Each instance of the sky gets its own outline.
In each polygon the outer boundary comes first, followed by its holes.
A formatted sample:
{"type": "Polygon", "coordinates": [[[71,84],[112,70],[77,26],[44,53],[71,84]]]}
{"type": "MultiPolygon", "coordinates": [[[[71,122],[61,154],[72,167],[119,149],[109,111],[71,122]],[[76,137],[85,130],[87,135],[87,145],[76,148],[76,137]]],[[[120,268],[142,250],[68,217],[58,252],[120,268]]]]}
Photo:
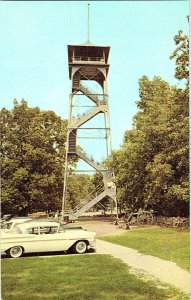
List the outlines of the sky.
{"type": "MultiPolygon", "coordinates": [[[[64,119],[68,119],[69,97],[71,90],[71,84],[68,74],[67,44],[81,44],[87,41],[87,1],[8,1],[0,2],[0,86],[0,109],[4,107],[11,109],[15,98],[19,101],[23,99],[27,100],[30,107],[38,106],[43,110],[52,110],[64,119]]],[[[137,111],[136,102],[139,98],[139,80],[144,74],[151,79],[155,76],[159,76],[171,84],[181,84],[174,78],[175,68],[175,62],[169,58],[176,47],[173,38],[181,28],[186,35],[189,28],[186,16],[189,14],[189,1],[90,1],[90,41],[96,45],[103,46],[111,46],[109,61],[110,67],[108,77],[109,103],[112,132],[112,141],[113,149],[118,149],[122,143],[125,131],[132,128],[133,117],[137,111]]]]}

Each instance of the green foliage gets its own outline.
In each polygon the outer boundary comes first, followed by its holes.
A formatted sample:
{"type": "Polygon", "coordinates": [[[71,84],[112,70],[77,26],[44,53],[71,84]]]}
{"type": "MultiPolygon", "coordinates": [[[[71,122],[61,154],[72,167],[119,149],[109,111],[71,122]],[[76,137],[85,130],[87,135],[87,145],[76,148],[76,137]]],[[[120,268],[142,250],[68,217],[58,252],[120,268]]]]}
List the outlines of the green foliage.
{"type": "MultiPolygon", "coordinates": [[[[159,77],[155,77],[151,80],[144,76],[139,80],[140,98],[137,104],[139,110],[134,119],[133,129],[125,132],[124,143],[118,151],[113,152],[110,164],[115,170],[119,204],[120,208],[126,207],[134,209],[144,208],[149,209],[153,209],[160,214],[175,216],[187,216],[189,213],[189,182],[188,178],[189,170],[189,127],[188,123],[189,113],[189,96],[188,85],[183,89],[172,87],[166,82],[159,77]]],[[[189,39],[180,32],[175,38],[178,47],[172,57],[176,59],[177,66],[176,73],[176,77],[180,79],[187,79],[188,74],[187,69],[188,63],[187,58],[188,48],[187,41],[189,39]]]]}
{"type": "Polygon", "coordinates": [[[184,35],[182,31],[180,30],[176,36],[174,38],[175,44],[178,46],[171,56],[170,58],[176,60],[176,70],[175,77],[178,79],[189,79],[189,39],[187,35],[184,35]]]}
{"type": "Polygon", "coordinates": [[[144,281],[129,272],[129,267],[118,259],[115,259],[107,255],[82,255],[80,256],[67,256],[43,258],[36,257],[12,260],[2,260],[2,295],[4,300],[39,300],[46,299],[55,300],[66,299],[84,300],[88,299],[97,300],[110,300],[123,299],[146,300],[158,300],[173,299],[177,300],[190,299],[185,295],[174,288],[160,284],[160,288],[157,281],[144,281]]]}
{"type": "Polygon", "coordinates": [[[19,104],[15,99],[13,110],[9,111],[3,108],[0,113],[0,119],[2,146],[1,145],[2,155],[2,213],[8,213],[21,214],[41,210],[51,210],[60,209],[61,203],[63,184],[63,168],[65,153],[66,131],[66,121],[62,121],[53,111],[40,111],[39,107],[33,108],[29,108],[27,102],[23,100],[19,104]]]}
{"type": "MultiPolygon", "coordinates": [[[[2,144],[2,212],[22,215],[30,212],[39,211],[60,210],[61,206],[63,189],[63,176],[64,166],[67,123],[51,111],[40,111],[39,107],[33,108],[29,108],[27,102],[23,100],[20,104],[15,99],[13,110],[9,111],[3,108],[0,113],[1,138],[2,144]]],[[[70,174],[67,184],[67,208],[73,208],[81,201],[87,198],[90,193],[94,190],[97,183],[94,177],[86,175],[79,175],[71,176],[70,174]]],[[[77,158],[70,159],[70,165],[75,168],[77,158]]]]}
{"type": "Polygon", "coordinates": [[[184,269],[189,270],[190,266],[190,236],[189,232],[183,231],[179,231],[175,229],[165,228],[151,228],[147,229],[133,229],[122,235],[116,236],[112,236],[104,237],[100,238],[109,242],[132,248],[137,250],[142,253],[158,257],[165,260],[169,260],[175,262],[179,266],[184,269]]]}

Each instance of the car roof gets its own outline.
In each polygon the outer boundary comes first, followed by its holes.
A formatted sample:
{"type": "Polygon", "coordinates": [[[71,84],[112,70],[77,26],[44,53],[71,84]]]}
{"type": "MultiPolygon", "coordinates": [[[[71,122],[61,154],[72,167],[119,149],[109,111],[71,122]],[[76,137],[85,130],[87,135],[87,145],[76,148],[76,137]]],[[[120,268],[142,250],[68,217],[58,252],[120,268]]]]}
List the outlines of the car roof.
{"type": "Polygon", "coordinates": [[[10,223],[23,221],[24,222],[31,221],[34,219],[26,218],[22,219],[24,218],[12,218],[12,219],[5,221],[4,224],[10,223]]]}
{"type": "Polygon", "coordinates": [[[36,227],[44,227],[57,226],[57,228],[60,224],[57,222],[46,222],[48,221],[44,222],[32,221],[31,222],[27,222],[16,225],[20,228],[25,229],[31,226],[36,227]]]}
{"type": "Polygon", "coordinates": [[[34,219],[32,217],[28,216],[20,216],[16,217],[12,217],[12,219],[34,219]]]}
{"type": "Polygon", "coordinates": [[[26,222],[57,222],[58,223],[55,218],[41,218],[33,219],[34,218],[30,219],[26,222]]]}
{"type": "Polygon", "coordinates": [[[34,220],[32,218],[28,217],[19,217],[21,218],[17,217],[16,218],[12,218],[8,220],[10,222],[24,220],[22,221],[29,220],[34,220]]]}

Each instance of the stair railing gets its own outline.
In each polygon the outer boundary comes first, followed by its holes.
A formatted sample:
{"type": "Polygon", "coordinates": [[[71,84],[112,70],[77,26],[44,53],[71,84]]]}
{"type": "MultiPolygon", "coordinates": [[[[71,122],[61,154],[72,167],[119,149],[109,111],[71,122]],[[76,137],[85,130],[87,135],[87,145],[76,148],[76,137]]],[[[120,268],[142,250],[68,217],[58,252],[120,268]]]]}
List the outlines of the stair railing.
{"type": "Polygon", "coordinates": [[[98,106],[93,107],[93,108],[94,109],[90,108],[87,110],[86,111],[84,114],[79,116],[75,117],[74,118],[71,122],[72,126],[76,126],[74,125],[78,124],[79,121],[83,119],[81,118],[83,118],[92,112],[93,112],[93,110],[98,106]]]}
{"type": "Polygon", "coordinates": [[[73,209],[73,213],[76,213],[78,211],[83,207],[97,196],[101,194],[104,190],[105,192],[105,188],[102,186],[102,182],[97,188],[96,186],[96,189],[89,194],[85,200],[83,200],[73,209]]]}
{"type": "Polygon", "coordinates": [[[93,99],[97,102],[99,102],[99,99],[97,95],[94,95],[93,91],[92,91],[88,88],[84,87],[80,82],[79,87],[79,88],[82,92],[83,93],[87,96],[93,99]]]}
{"type": "Polygon", "coordinates": [[[100,164],[101,163],[94,161],[96,160],[92,159],[94,158],[85,153],[83,153],[81,149],[77,146],[76,151],[77,155],[80,156],[81,160],[82,159],[92,166],[98,171],[100,172],[104,171],[108,171],[107,170],[104,165],[100,164]]]}

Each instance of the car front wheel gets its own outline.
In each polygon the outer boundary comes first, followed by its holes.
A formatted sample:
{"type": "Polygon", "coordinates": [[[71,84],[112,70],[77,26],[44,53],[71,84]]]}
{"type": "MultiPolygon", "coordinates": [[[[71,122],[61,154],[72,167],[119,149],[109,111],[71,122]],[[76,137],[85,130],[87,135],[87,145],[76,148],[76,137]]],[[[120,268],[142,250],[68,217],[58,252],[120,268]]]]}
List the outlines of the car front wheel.
{"type": "Polygon", "coordinates": [[[86,252],[87,250],[87,243],[84,241],[79,241],[75,243],[72,248],[73,248],[73,252],[78,254],[82,254],[86,252]]]}
{"type": "Polygon", "coordinates": [[[7,255],[12,258],[18,258],[22,256],[23,252],[23,248],[20,246],[15,246],[11,248],[7,251],[7,255]]]}

